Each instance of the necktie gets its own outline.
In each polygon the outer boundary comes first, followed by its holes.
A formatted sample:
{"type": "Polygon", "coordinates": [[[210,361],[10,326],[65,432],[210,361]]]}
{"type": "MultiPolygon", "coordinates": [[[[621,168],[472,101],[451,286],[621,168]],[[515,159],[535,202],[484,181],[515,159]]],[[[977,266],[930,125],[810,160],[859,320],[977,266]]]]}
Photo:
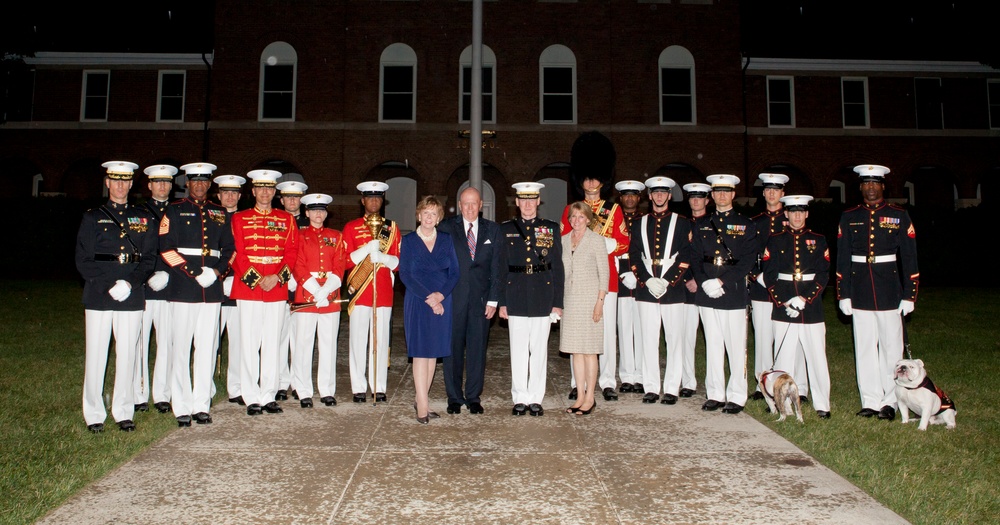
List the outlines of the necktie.
{"type": "Polygon", "coordinates": [[[470,222],[469,227],[467,234],[467,242],[471,260],[475,260],[476,243],[476,239],[473,230],[473,224],[470,222]]]}

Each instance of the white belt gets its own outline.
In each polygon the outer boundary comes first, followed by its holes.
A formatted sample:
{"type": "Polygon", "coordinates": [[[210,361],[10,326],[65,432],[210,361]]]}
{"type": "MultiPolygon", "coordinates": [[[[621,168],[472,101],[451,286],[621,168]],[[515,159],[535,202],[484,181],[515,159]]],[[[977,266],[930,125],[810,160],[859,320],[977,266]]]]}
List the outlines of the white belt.
{"type": "Polygon", "coordinates": [[[311,276],[319,279],[321,278],[325,278],[334,276],[333,272],[332,271],[328,272],[324,271],[325,272],[310,272],[311,276]]]}
{"type": "Polygon", "coordinates": [[[815,274],[798,274],[778,273],[778,280],[787,281],[813,281],[815,277],[815,274]]]}
{"type": "Polygon", "coordinates": [[[860,255],[851,255],[851,261],[855,263],[877,263],[896,262],[896,254],[891,254],[889,255],[868,256],[860,255]]]}
{"type": "Polygon", "coordinates": [[[205,250],[193,248],[177,248],[176,251],[181,254],[185,255],[194,256],[201,256],[220,257],[221,253],[219,250],[205,250]]]}

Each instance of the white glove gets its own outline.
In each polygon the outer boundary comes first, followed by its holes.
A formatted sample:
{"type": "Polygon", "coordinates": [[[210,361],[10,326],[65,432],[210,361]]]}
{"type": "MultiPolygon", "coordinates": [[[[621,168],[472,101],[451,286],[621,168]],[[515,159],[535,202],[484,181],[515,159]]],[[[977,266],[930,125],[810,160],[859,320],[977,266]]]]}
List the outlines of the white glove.
{"type": "Polygon", "coordinates": [[[633,272],[626,272],[621,275],[622,284],[628,288],[628,289],[633,290],[636,288],[638,282],[636,277],[633,272]]]}
{"type": "Polygon", "coordinates": [[[303,283],[303,289],[313,296],[319,296],[320,294],[321,287],[315,277],[311,277],[303,283]]]}
{"type": "Polygon", "coordinates": [[[207,288],[213,284],[217,279],[215,272],[212,268],[202,266],[202,272],[195,279],[203,288],[207,288]]]}
{"type": "Polygon", "coordinates": [[[342,282],[340,277],[333,275],[334,276],[329,276],[324,284],[320,289],[320,295],[325,297],[329,295],[341,287],[342,282]]]}
{"type": "Polygon", "coordinates": [[[561,318],[557,313],[553,312],[551,312],[549,316],[550,322],[553,324],[558,322],[561,318]]]}
{"type": "Polygon", "coordinates": [[[851,299],[841,299],[839,302],[839,307],[842,312],[847,316],[851,316],[853,312],[851,299]]]}
{"type": "Polygon", "coordinates": [[[153,273],[147,281],[147,283],[150,289],[157,292],[163,290],[168,283],[169,279],[169,274],[165,271],[160,270],[153,273]]]}
{"type": "Polygon", "coordinates": [[[908,300],[902,300],[899,305],[898,310],[901,315],[905,316],[913,312],[915,308],[915,302],[908,300]]]}
{"type": "Polygon", "coordinates": [[[323,308],[329,306],[329,302],[325,295],[324,297],[320,298],[317,299],[315,304],[316,308],[323,308]]]}
{"type": "Polygon", "coordinates": [[[386,255],[379,251],[374,251],[370,253],[371,262],[375,264],[383,264],[385,261],[386,255]]]}
{"type": "Polygon", "coordinates": [[[617,247],[617,242],[615,239],[606,237],[605,242],[608,255],[609,254],[613,252],[614,252],[617,247]]]}
{"type": "Polygon", "coordinates": [[[785,310],[788,317],[793,318],[797,318],[800,314],[801,313],[797,310],[788,306],[786,306],[785,310]]]}
{"type": "Polygon", "coordinates": [[[756,280],[762,287],[766,288],[765,279],[763,272],[762,273],[761,272],[756,280]]]}
{"type": "Polygon", "coordinates": [[[786,305],[791,308],[800,311],[805,309],[806,303],[804,299],[800,296],[797,296],[790,299],[785,302],[786,305]]]}
{"type": "Polygon", "coordinates": [[[380,252],[380,240],[374,239],[365,244],[366,249],[367,247],[367,253],[372,254],[377,253],[375,252],[380,252]]]}
{"type": "Polygon", "coordinates": [[[645,284],[650,293],[654,298],[658,299],[666,293],[667,289],[667,284],[665,280],[657,277],[652,277],[647,279],[645,284]]]}
{"type": "Polygon", "coordinates": [[[229,297],[231,293],[234,280],[234,276],[230,275],[224,279],[223,284],[223,291],[225,296],[229,297]]]}
{"type": "Polygon", "coordinates": [[[294,277],[290,276],[287,282],[288,290],[290,292],[295,292],[297,288],[297,283],[294,277]]]}
{"type": "Polygon", "coordinates": [[[702,288],[708,296],[714,298],[718,297],[722,295],[721,293],[715,294],[722,290],[722,282],[718,279],[708,279],[701,284],[702,288]]]}
{"type": "Polygon", "coordinates": [[[723,288],[719,288],[711,292],[706,292],[706,293],[709,297],[714,299],[719,298],[724,295],[725,292],[723,288]]]}
{"type": "Polygon", "coordinates": [[[130,284],[124,280],[117,280],[114,286],[108,292],[113,299],[119,302],[123,302],[130,296],[131,290],[130,284]]]}

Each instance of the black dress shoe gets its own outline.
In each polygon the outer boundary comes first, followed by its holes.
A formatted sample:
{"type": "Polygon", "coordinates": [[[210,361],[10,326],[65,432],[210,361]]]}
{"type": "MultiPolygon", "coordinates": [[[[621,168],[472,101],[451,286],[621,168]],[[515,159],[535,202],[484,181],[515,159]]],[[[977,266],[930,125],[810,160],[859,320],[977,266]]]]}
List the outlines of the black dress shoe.
{"type": "Polygon", "coordinates": [[[875,416],[879,414],[879,412],[873,409],[868,408],[864,408],[855,414],[861,417],[870,418],[875,416]]]}
{"type": "Polygon", "coordinates": [[[676,404],[678,397],[674,395],[670,394],[664,394],[661,401],[661,404],[672,405],[676,404]]]}
{"type": "Polygon", "coordinates": [[[449,414],[460,414],[462,405],[459,403],[455,403],[449,402],[445,411],[449,414]]]}
{"type": "Polygon", "coordinates": [[[245,407],[245,403],[241,395],[236,397],[233,397],[228,399],[229,404],[230,403],[234,403],[245,407]]]}
{"type": "Polygon", "coordinates": [[[642,401],[643,403],[648,404],[656,403],[659,399],[659,395],[654,393],[647,393],[643,396],[642,401]]]}
{"type": "Polygon", "coordinates": [[[707,411],[714,411],[724,406],[724,403],[714,400],[708,399],[702,406],[702,410],[707,411]]]}
{"type": "Polygon", "coordinates": [[[354,393],[353,396],[353,402],[356,403],[362,403],[366,401],[366,393],[354,393]]]}
{"type": "Polygon", "coordinates": [[[800,403],[808,403],[809,400],[807,396],[803,395],[800,395],[799,397],[800,403]]]}
{"type": "Polygon", "coordinates": [[[483,414],[484,410],[483,406],[477,402],[472,402],[468,404],[469,413],[474,414],[483,414]]]}
{"type": "Polygon", "coordinates": [[[642,384],[636,383],[637,384],[633,384],[633,393],[642,394],[646,393],[645,392],[644,387],[642,384]]]}
{"type": "Polygon", "coordinates": [[[325,396],[320,399],[320,400],[324,405],[329,406],[335,406],[337,403],[336,399],[332,396],[325,396]]]}
{"type": "Polygon", "coordinates": [[[193,419],[198,424],[208,424],[212,423],[212,419],[209,413],[204,412],[201,412],[194,414],[193,419]]]}
{"type": "Polygon", "coordinates": [[[254,403],[256,404],[250,404],[247,408],[247,414],[251,416],[260,415],[263,413],[261,405],[254,403]]]}
{"type": "Polygon", "coordinates": [[[886,405],[881,408],[878,414],[878,419],[892,421],[895,417],[895,409],[890,406],[886,405]]]}
{"type": "Polygon", "coordinates": [[[630,383],[622,383],[619,389],[620,393],[629,393],[633,392],[633,385],[630,383]]]}
{"type": "Polygon", "coordinates": [[[375,396],[375,401],[378,402],[385,402],[387,401],[387,397],[385,393],[376,393],[375,396]]]}
{"type": "Polygon", "coordinates": [[[166,413],[171,411],[171,404],[168,402],[161,402],[163,401],[154,403],[154,408],[160,413],[166,413]]]}
{"type": "Polygon", "coordinates": [[[605,401],[611,401],[618,400],[618,396],[614,388],[609,387],[602,390],[602,394],[605,401]]]}
{"type": "Polygon", "coordinates": [[[679,392],[679,397],[685,398],[689,398],[691,397],[696,393],[695,390],[686,388],[682,388],[679,392]]]}
{"type": "Polygon", "coordinates": [[[149,407],[148,403],[144,402],[143,403],[135,404],[134,407],[134,411],[137,412],[147,412],[149,408],[149,407]]]}
{"type": "Polygon", "coordinates": [[[823,411],[819,410],[821,411],[817,411],[817,416],[822,419],[830,419],[831,415],[829,411],[823,411]]]}
{"type": "Polygon", "coordinates": [[[292,391],[291,389],[291,395],[294,400],[298,400],[300,399],[298,393],[297,395],[297,391],[293,389],[292,391]]]}
{"type": "Polygon", "coordinates": [[[95,423],[97,424],[92,424],[87,426],[87,430],[93,433],[99,433],[103,432],[104,428],[104,424],[102,423],[95,423]]]}
{"type": "Polygon", "coordinates": [[[311,398],[304,398],[300,400],[300,404],[301,408],[312,408],[313,406],[313,402],[311,398]]]}
{"type": "Polygon", "coordinates": [[[751,395],[750,399],[755,400],[763,400],[764,398],[764,394],[760,391],[756,391],[751,395]]]}
{"type": "Polygon", "coordinates": [[[288,398],[287,392],[285,389],[281,389],[276,392],[275,397],[275,401],[280,401],[287,400],[288,398]]]}
{"type": "Polygon", "coordinates": [[[732,402],[728,402],[722,410],[723,413],[732,414],[737,414],[741,412],[744,407],[740,405],[736,404],[732,402]]]}
{"type": "Polygon", "coordinates": [[[527,412],[527,406],[521,403],[517,403],[519,404],[515,404],[512,410],[512,415],[519,416],[524,416],[527,412]]]}
{"type": "Polygon", "coordinates": [[[120,430],[124,432],[130,432],[135,431],[136,427],[132,420],[124,420],[117,422],[120,430]]]}
{"type": "Polygon", "coordinates": [[[578,390],[576,387],[572,387],[568,395],[568,399],[571,400],[577,400],[578,398],[578,390]]]}
{"type": "Polygon", "coordinates": [[[540,404],[534,403],[529,405],[529,412],[531,416],[540,416],[544,415],[544,409],[540,404]]]}
{"type": "Polygon", "coordinates": [[[179,427],[190,427],[192,419],[190,415],[184,415],[182,416],[178,416],[176,419],[179,427]]]}
{"type": "Polygon", "coordinates": [[[281,413],[284,411],[277,402],[273,401],[266,404],[262,407],[263,410],[271,414],[277,413],[281,413]]]}

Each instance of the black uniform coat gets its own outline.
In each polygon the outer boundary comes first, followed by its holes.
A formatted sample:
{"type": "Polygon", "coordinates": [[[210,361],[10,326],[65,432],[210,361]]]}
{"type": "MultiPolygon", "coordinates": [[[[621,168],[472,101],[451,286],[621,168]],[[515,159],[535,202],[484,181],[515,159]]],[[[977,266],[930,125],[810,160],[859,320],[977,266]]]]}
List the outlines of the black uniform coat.
{"type": "Polygon", "coordinates": [[[801,230],[788,230],[770,237],[762,259],[762,266],[771,299],[776,306],[772,311],[772,320],[793,323],[811,324],[824,322],[822,293],[828,283],[830,262],[828,245],[825,236],[806,229],[801,230]],[[786,301],[800,295],[806,302],[806,306],[799,316],[794,318],[787,316],[785,306],[786,301]],[[804,275],[814,274],[813,280],[779,280],[779,274],[795,275],[796,271],[804,275]]]}
{"type": "Polygon", "coordinates": [[[660,277],[661,265],[652,264],[653,276],[644,265],[643,218],[637,219],[633,222],[630,232],[629,262],[632,270],[636,275],[638,282],[635,292],[636,301],[664,304],[676,304],[685,302],[687,292],[683,278],[691,264],[692,252],[691,246],[692,234],[691,221],[687,218],[666,210],[663,214],[650,213],[645,216],[646,239],[650,252],[650,258],[656,260],[666,259],[671,256],[675,257],[674,263],[663,273],[662,278],[668,281],[669,285],[666,293],[658,299],[651,294],[646,286],[646,280],[652,277],[660,277]],[[672,216],[676,216],[675,231],[670,246],[666,245],[669,228],[672,216]]]}
{"type": "Polygon", "coordinates": [[[169,207],[160,223],[159,236],[160,257],[170,266],[169,301],[194,303],[203,302],[222,302],[225,298],[222,287],[222,276],[226,274],[235,248],[230,220],[231,216],[222,206],[208,201],[197,202],[189,198],[173,202],[169,207]],[[206,289],[194,279],[201,274],[203,266],[216,269],[221,277],[206,289]],[[206,250],[199,255],[181,254],[178,249],[206,250]],[[219,255],[209,255],[208,250],[219,250],[219,255]]]}
{"type": "MultiPolygon", "coordinates": [[[[769,241],[770,236],[782,233],[787,223],[783,208],[773,212],[766,210],[751,219],[757,228],[759,245],[757,261],[751,273],[749,287],[750,301],[766,302],[771,299],[767,289],[756,281],[758,277],[763,271],[761,262],[764,250],[769,241]]],[[[772,283],[765,278],[765,284],[769,287],[772,283]]]]}
{"type": "Polygon", "coordinates": [[[157,250],[157,233],[155,219],[143,209],[127,204],[117,204],[110,201],[100,208],[92,209],[84,213],[78,233],[75,254],[76,267],[84,280],[83,304],[87,310],[139,311],[145,308],[144,285],[154,266],[157,250]],[[131,293],[124,302],[115,301],[108,293],[118,280],[126,280],[131,286],[131,293]],[[99,260],[120,256],[127,262],[99,260]],[[105,208],[114,218],[109,217],[100,209],[105,208]]]}
{"type": "Polygon", "coordinates": [[[539,218],[526,220],[518,218],[500,224],[502,242],[500,275],[503,286],[499,297],[499,306],[506,307],[509,316],[537,317],[547,317],[554,308],[562,308],[565,276],[562,260],[562,249],[559,223],[539,218]],[[528,267],[534,268],[530,274],[524,269],[528,267]]]}
{"type": "Polygon", "coordinates": [[[743,309],[748,305],[747,276],[756,262],[756,256],[759,244],[756,238],[756,227],[751,220],[733,210],[722,212],[716,211],[697,222],[692,243],[694,254],[694,261],[691,266],[699,287],[696,298],[697,306],[726,310],[743,309]],[[724,295],[715,299],[708,297],[702,287],[702,283],[711,278],[718,278],[723,282],[724,295]],[[717,256],[723,263],[718,265],[712,261],[717,256]]]}
{"type": "MultiPolygon", "coordinates": [[[[618,298],[634,297],[637,291],[627,288],[622,281],[621,277],[624,273],[632,271],[630,265],[630,250],[621,256],[619,255],[617,273],[618,271],[618,298]]],[[[629,214],[622,210],[622,214],[628,231],[632,232],[633,223],[637,222],[644,214],[637,211],[633,214],[629,214]]]]}
{"type": "MultiPolygon", "coordinates": [[[[168,201],[158,201],[150,199],[136,206],[145,209],[155,220],[155,229],[158,231],[160,221],[169,203],[168,201]]],[[[145,288],[145,300],[168,300],[168,293],[169,281],[167,286],[159,291],[155,291],[147,286],[145,288]]],[[[158,255],[155,259],[155,264],[152,271],[167,271],[170,269],[158,255]]]]}

